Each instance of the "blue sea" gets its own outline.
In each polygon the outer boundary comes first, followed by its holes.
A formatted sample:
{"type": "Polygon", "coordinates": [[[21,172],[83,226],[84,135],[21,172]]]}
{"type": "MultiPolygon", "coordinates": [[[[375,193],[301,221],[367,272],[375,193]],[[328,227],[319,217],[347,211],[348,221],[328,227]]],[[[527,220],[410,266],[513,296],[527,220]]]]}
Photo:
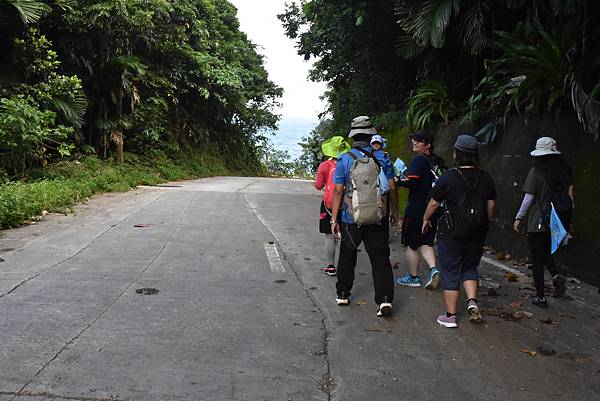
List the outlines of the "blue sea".
{"type": "Polygon", "coordinates": [[[296,159],[302,154],[302,149],[299,143],[302,142],[302,138],[308,136],[318,123],[318,120],[305,118],[284,118],[278,123],[279,129],[266,134],[275,149],[287,151],[292,161],[296,159]]]}

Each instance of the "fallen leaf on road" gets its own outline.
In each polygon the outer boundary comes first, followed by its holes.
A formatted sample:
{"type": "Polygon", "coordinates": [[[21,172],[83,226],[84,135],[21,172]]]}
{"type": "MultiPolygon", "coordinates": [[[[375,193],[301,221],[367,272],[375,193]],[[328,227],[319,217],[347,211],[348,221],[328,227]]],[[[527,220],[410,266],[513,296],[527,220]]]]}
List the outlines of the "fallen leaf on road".
{"type": "Polygon", "coordinates": [[[518,280],[518,276],[513,272],[508,271],[508,272],[505,273],[505,279],[510,282],[517,282],[518,280]]]}
{"type": "Polygon", "coordinates": [[[510,306],[514,308],[521,308],[523,305],[523,303],[519,301],[515,301],[517,300],[511,302],[510,306]]]}
{"type": "Polygon", "coordinates": [[[136,294],[147,295],[153,295],[159,293],[159,290],[155,288],[141,288],[135,290],[136,294]]]}
{"type": "Polygon", "coordinates": [[[151,224],[135,224],[134,227],[137,228],[146,228],[151,226],[151,224]]]}
{"type": "Polygon", "coordinates": [[[557,322],[552,320],[549,316],[547,319],[540,319],[540,322],[550,325],[555,326],[559,325],[558,324],[557,322]]]}
{"type": "Polygon", "coordinates": [[[497,252],[496,255],[497,260],[504,261],[502,260],[506,260],[506,254],[503,252],[497,252]]]}
{"type": "Polygon", "coordinates": [[[533,357],[537,355],[537,352],[536,351],[532,351],[527,349],[521,349],[518,351],[525,353],[526,353],[531,356],[533,357]]]}
{"type": "Polygon", "coordinates": [[[368,302],[364,300],[360,300],[356,302],[356,305],[363,306],[368,304],[368,302]]]}
{"type": "Polygon", "coordinates": [[[545,356],[552,356],[556,355],[556,351],[553,349],[548,348],[544,346],[539,346],[538,348],[537,346],[537,351],[541,354],[545,356]]]}

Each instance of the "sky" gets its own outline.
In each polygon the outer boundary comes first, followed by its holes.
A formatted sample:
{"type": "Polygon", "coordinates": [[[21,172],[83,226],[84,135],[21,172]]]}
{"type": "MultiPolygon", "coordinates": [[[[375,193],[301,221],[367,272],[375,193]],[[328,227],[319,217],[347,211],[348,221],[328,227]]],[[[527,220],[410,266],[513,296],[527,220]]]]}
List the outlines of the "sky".
{"type": "Polygon", "coordinates": [[[319,113],[323,112],[325,108],[325,102],[319,99],[326,89],[325,84],[310,82],[307,77],[311,65],[296,53],[294,41],[285,36],[283,27],[276,16],[285,10],[285,3],[293,0],[228,0],[237,7],[241,29],[257,47],[258,52],[265,57],[265,65],[271,80],[284,89],[284,94],[280,101],[283,105],[282,109],[277,111],[285,119],[304,119],[317,121],[319,113]]]}

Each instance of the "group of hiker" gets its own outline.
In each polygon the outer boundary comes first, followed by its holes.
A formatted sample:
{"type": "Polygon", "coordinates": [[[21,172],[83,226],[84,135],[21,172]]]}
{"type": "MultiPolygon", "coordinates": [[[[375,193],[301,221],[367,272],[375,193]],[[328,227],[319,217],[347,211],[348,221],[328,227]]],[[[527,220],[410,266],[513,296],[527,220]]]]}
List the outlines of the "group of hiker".
{"type": "MultiPolygon", "coordinates": [[[[476,324],[482,321],[477,296],[479,279],[478,270],[485,242],[496,204],[497,195],[493,178],[479,166],[479,144],[476,138],[467,134],[458,135],[453,147],[453,166],[448,168],[444,160],[434,152],[435,134],[430,130],[420,130],[409,135],[415,156],[404,171],[397,170],[385,149],[387,141],[379,135],[368,116],[353,118],[348,136],[353,144],[338,135],[322,143],[324,159],[317,171],[315,187],[324,190],[320,210],[319,231],[325,235],[326,275],[337,276],[336,303],[341,306],[348,305],[354,280],[359,245],[363,243],[371,265],[378,316],[391,316],[395,285],[390,259],[389,226],[398,224],[398,190],[409,189],[408,201],[402,220],[402,245],[406,247],[407,273],[396,280],[399,285],[434,290],[443,286],[446,312],[437,317],[438,324],[450,328],[457,327],[457,315],[461,284],[466,294],[468,319],[476,324]],[[421,258],[427,263],[429,270],[423,282],[419,276],[419,266],[421,258]],[[335,262],[338,247],[337,267],[335,262]]],[[[532,301],[535,306],[549,307],[545,296],[544,266],[551,272],[555,298],[565,293],[565,279],[559,273],[552,256],[557,241],[555,225],[559,224],[562,234],[558,242],[567,241],[573,207],[573,173],[558,151],[556,141],[549,137],[541,137],[531,153],[535,161],[523,185],[524,198],[515,218],[514,231],[521,232],[525,227],[530,251],[536,294],[532,301]]]]}

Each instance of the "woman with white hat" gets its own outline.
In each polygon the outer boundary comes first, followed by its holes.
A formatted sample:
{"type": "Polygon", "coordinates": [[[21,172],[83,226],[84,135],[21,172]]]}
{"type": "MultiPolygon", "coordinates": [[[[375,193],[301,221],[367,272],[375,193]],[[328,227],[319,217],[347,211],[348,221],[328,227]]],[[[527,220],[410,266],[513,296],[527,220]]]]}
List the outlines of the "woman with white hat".
{"type": "MultiPolygon", "coordinates": [[[[553,202],[562,193],[572,210],[572,202],[574,190],[574,182],[572,170],[564,160],[555,140],[550,137],[542,137],[537,140],[535,149],[529,154],[534,157],[533,166],[530,170],[523,186],[524,197],[520,208],[516,216],[513,229],[517,232],[521,232],[523,225],[523,221],[527,216],[526,232],[532,260],[534,281],[537,293],[532,301],[534,305],[544,308],[549,307],[544,292],[544,266],[548,269],[552,276],[554,287],[554,297],[561,297],[565,291],[565,279],[559,274],[551,252],[551,235],[549,220],[553,202]]],[[[562,222],[566,230],[570,229],[569,215],[562,222]]]]}

